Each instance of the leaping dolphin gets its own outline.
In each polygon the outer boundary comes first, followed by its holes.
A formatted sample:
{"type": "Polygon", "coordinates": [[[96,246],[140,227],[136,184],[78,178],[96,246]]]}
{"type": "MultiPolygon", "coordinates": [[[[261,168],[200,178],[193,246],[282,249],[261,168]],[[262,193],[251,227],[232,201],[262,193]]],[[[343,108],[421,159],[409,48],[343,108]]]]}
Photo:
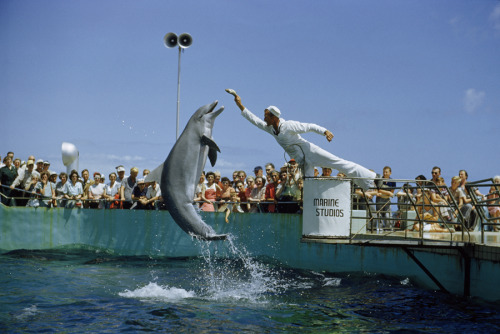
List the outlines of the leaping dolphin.
{"type": "Polygon", "coordinates": [[[195,209],[192,203],[199,178],[203,170],[208,156],[213,167],[217,158],[217,152],[221,151],[211,137],[215,118],[224,110],[224,106],[214,111],[218,101],[199,108],[191,117],[181,135],[176,142],[164,163],[159,166],[146,177],[146,182],[155,181],[159,182],[162,195],[165,203],[173,219],[186,233],[203,240],[226,240],[227,234],[217,235],[213,228],[205,223],[195,209]]]}

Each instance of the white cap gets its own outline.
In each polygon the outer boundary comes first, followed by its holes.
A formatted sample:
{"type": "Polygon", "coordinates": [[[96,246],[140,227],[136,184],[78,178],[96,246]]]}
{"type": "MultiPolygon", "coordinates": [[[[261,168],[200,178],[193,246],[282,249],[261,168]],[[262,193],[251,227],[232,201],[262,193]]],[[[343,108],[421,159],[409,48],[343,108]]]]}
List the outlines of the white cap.
{"type": "Polygon", "coordinates": [[[125,172],[125,168],[121,165],[116,167],[118,173],[119,172],[125,172]]]}
{"type": "Polygon", "coordinates": [[[267,108],[266,109],[275,116],[278,117],[280,117],[281,113],[279,109],[275,106],[270,106],[267,108]]]}

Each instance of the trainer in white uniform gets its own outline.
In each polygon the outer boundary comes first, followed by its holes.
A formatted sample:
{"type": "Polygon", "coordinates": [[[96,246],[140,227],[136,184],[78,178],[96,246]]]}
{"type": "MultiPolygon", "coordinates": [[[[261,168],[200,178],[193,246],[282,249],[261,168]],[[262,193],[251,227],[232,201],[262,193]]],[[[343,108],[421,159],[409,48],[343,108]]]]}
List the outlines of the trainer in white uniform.
{"type": "Polygon", "coordinates": [[[233,89],[226,89],[227,92],[235,97],[235,101],[241,112],[242,116],[246,118],[249,122],[272,135],[288,154],[299,163],[304,164],[304,172],[305,176],[314,176],[314,166],[334,168],[351,177],[357,177],[365,179],[354,179],[355,183],[365,190],[374,186],[373,179],[377,177],[376,173],[356,163],[342,159],[315,145],[302,138],[299,134],[309,132],[313,132],[325,136],[330,143],[333,138],[333,134],[325,128],[315,124],[309,123],[303,123],[295,121],[287,121],[280,117],[280,110],[274,106],[270,106],[264,110],[264,120],[261,120],[242,105],[241,99],[233,89]]]}

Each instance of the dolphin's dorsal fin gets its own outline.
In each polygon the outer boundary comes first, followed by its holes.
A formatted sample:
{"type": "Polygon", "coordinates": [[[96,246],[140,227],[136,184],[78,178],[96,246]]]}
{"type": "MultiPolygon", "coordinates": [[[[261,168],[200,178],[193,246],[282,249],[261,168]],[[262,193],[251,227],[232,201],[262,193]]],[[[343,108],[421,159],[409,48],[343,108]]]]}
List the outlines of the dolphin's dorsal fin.
{"type": "Polygon", "coordinates": [[[206,137],[208,136],[203,135],[201,139],[202,144],[207,145],[209,148],[208,156],[212,167],[215,165],[217,158],[217,152],[220,152],[220,150],[216,143],[210,138],[206,137]]]}
{"type": "Polygon", "coordinates": [[[150,182],[155,181],[160,184],[164,163],[162,163],[145,177],[145,182],[150,182]]]}

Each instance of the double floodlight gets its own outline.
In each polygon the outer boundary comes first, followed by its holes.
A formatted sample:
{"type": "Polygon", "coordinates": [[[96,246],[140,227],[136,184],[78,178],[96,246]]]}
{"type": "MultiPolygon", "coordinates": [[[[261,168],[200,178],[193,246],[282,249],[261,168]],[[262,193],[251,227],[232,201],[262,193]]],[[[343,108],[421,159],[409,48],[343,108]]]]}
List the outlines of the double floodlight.
{"type": "Polygon", "coordinates": [[[178,36],[174,33],[170,32],[171,33],[167,33],[164,37],[164,45],[168,48],[173,48],[177,46],[178,46],[183,49],[185,49],[192,45],[193,41],[192,37],[189,33],[184,33],[178,36]]]}

